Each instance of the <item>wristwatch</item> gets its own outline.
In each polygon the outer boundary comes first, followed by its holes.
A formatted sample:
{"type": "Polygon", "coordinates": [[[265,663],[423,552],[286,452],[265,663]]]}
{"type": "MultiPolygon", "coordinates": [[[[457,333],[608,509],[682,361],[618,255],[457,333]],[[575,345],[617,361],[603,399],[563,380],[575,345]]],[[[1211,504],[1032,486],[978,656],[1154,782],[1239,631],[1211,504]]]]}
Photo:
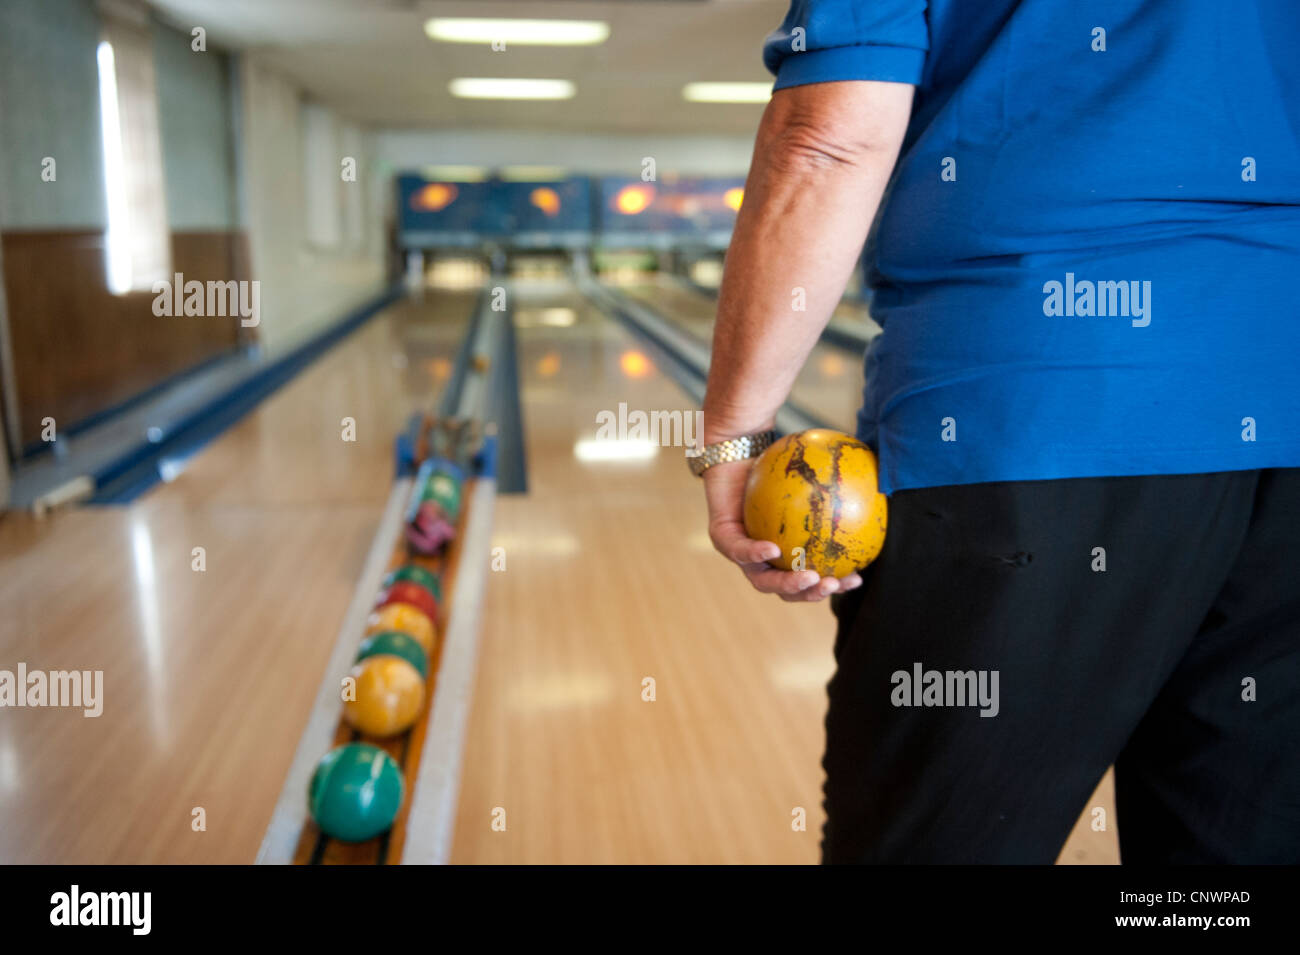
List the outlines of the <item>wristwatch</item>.
{"type": "Polygon", "coordinates": [[[775,438],[775,432],[771,430],[725,440],[702,447],[688,447],[686,453],[688,465],[695,476],[700,477],[709,468],[718,464],[743,460],[756,457],[772,444],[775,438]]]}

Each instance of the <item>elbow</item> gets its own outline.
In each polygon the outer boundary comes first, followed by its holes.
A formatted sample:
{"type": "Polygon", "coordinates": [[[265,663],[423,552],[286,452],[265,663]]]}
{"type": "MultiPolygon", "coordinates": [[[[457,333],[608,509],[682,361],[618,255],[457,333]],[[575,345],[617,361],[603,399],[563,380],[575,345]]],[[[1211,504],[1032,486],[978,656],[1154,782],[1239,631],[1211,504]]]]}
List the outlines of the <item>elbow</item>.
{"type": "Polygon", "coordinates": [[[775,169],[785,172],[815,172],[854,169],[860,166],[879,149],[871,139],[846,128],[847,124],[810,117],[788,117],[770,132],[763,145],[767,158],[775,169]]]}
{"type": "Polygon", "coordinates": [[[887,157],[890,164],[896,158],[906,126],[912,98],[911,86],[881,83],[855,83],[800,87],[778,92],[769,103],[760,128],[757,146],[766,161],[779,171],[816,173],[858,169],[864,166],[875,166],[887,157]]]}

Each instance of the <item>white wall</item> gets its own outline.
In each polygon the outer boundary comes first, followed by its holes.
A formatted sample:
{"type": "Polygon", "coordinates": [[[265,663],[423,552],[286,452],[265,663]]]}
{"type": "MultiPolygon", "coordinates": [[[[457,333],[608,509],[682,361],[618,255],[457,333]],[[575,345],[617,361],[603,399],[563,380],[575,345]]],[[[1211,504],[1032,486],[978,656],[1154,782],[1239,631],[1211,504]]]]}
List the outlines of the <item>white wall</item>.
{"type": "Polygon", "coordinates": [[[320,104],[304,103],[301,107],[302,130],[301,159],[304,171],[302,202],[307,243],[314,249],[329,251],[340,249],[343,239],[343,205],[344,187],[350,185],[342,181],[340,156],[344,155],[340,145],[339,124],[331,111],[320,104]]]}
{"type": "MultiPolygon", "coordinates": [[[[0,227],[11,229],[103,229],[106,223],[96,48],[100,38],[101,19],[91,0],[0,0],[0,195],[0,227]],[[41,181],[41,160],[48,155],[57,162],[57,181],[41,181]]],[[[226,100],[225,57],[221,52],[192,53],[189,36],[155,21],[151,25],[169,224],[175,230],[217,230],[235,227],[232,217],[229,127],[230,115],[226,100]]]]}
{"type": "MultiPolygon", "coordinates": [[[[382,289],[383,269],[376,241],[351,245],[345,241],[330,249],[315,248],[308,242],[303,104],[300,90],[288,80],[257,61],[255,55],[243,55],[238,66],[240,111],[242,116],[240,169],[243,185],[242,205],[249,238],[253,277],[262,283],[260,340],[268,350],[277,351],[293,345],[377,294],[382,289]]],[[[340,183],[340,189],[363,190],[369,161],[366,138],[342,125],[342,133],[325,139],[361,147],[357,183],[340,183]]],[[[339,174],[343,154],[331,157],[314,157],[339,174]]],[[[332,112],[323,109],[312,122],[338,124],[332,112]]],[[[373,231],[378,228],[377,217],[364,210],[361,216],[373,231]]]]}
{"type": "MultiPolygon", "coordinates": [[[[345,184],[343,191],[342,220],[342,241],[344,249],[359,254],[379,255],[380,244],[368,244],[371,238],[379,239],[381,225],[374,217],[374,209],[369,200],[367,169],[357,169],[357,183],[345,184]]],[[[342,122],[338,129],[338,139],[342,156],[365,157],[368,151],[368,137],[359,127],[342,122]]],[[[372,166],[373,157],[367,157],[372,166]]]]}
{"type": "Polygon", "coordinates": [[[160,130],[169,225],[175,231],[224,231],[238,228],[234,195],[232,124],[227,76],[228,56],[216,50],[192,51],[190,35],[155,21],[152,26],[160,130]]]}
{"type": "Polygon", "coordinates": [[[0,227],[8,229],[102,229],[106,223],[96,50],[99,39],[99,18],[88,0],[0,0],[0,178],[0,227]],[[46,183],[41,177],[43,157],[55,158],[57,179],[46,183]]]}

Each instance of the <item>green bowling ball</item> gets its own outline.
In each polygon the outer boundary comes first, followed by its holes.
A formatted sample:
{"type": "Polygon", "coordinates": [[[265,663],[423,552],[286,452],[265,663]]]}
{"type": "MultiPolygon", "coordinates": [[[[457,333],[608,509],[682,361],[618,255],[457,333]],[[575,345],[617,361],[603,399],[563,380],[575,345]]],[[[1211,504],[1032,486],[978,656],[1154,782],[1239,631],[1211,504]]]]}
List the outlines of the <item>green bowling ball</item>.
{"type": "Polygon", "coordinates": [[[378,747],[363,743],[350,743],[336,747],[321,759],[312,777],[309,788],[309,809],[318,826],[327,835],[345,842],[362,842],[380,835],[391,827],[404,798],[404,782],[401,769],[390,755],[378,747]]]}
{"type": "Polygon", "coordinates": [[[441,470],[434,470],[430,475],[422,493],[422,500],[433,500],[441,506],[451,520],[455,520],[458,515],[461,502],[461,484],[458,478],[450,472],[441,470]]]}
{"type": "Polygon", "coordinates": [[[382,589],[387,590],[395,583],[403,581],[412,583],[429,592],[434,598],[435,602],[441,605],[442,601],[442,590],[440,578],[435,574],[415,564],[408,564],[391,571],[384,579],[382,589]]]}
{"type": "Polygon", "coordinates": [[[408,634],[398,631],[383,631],[364,640],[360,646],[355,662],[359,662],[369,657],[382,654],[396,656],[407,661],[415,668],[422,678],[428,678],[428,655],[418,641],[408,634]]]}

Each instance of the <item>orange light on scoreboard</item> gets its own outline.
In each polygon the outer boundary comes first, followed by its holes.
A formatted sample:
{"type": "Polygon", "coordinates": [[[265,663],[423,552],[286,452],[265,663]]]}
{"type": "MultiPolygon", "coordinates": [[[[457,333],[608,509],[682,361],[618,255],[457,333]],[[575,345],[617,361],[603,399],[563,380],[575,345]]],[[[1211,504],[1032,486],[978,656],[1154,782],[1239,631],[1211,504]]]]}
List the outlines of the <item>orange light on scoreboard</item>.
{"type": "Polygon", "coordinates": [[[530,195],[530,204],[542,211],[548,217],[555,217],[559,213],[561,206],[561,200],[558,194],[554,189],[547,187],[540,187],[533,190],[530,195]]]}
{"type": "Polygon", "coordinates": [[[458,194],[456,186],[446,183],[431,183],[417,190],[412,196],[410,202],[412,208],[418,211],[436,212],[444,208],[454,201],[458,194]]]}
{"type": "Polygon", "coordinates": [[[839,355],[831,353],[826,353],[821,356],[818,365],[819,370],[824,377],[829,378],[836,378],[841,376],[845,370],[845,364],[843,360],[839,355]]]}
{"type": "Polygon", "coordinates": [[[644,378],[649,374],[652,368],[650,360],[641,352],[633,349],[623,352],[620,358],[620,369],[626,377],[634,379],[644,378]]]}
{"type": "Polygon", "coordinates": [[[614,208],[620,213],[626,215],[636,215],[646,210],[653,201],[655,196],[655,191],[653,187],[646,185],[626,185],[614,197],[614,208]]]}
{"type": "Polygon", "coordinates": [[[553,377],[559,372],[561,365],[561,358],[558,353],[551,351],[542,356],[537,363],[537,371],[539,376],[545,378],[553,377]]]}
{"type": "Polygon", "coordinates": [[[682,218],[693,218],[701,212],[701,200],[698,196],[684,195],[672,197],[670,201],[670,207],[673,214],[682,218]]]}
{"type": "Polygon", "coordinates": [[[738,212],[742,205],[744,192],[743,188],[739,187],[735,187],[725,191],[723,198],[724,204],[731,209],[738,212]]]}

